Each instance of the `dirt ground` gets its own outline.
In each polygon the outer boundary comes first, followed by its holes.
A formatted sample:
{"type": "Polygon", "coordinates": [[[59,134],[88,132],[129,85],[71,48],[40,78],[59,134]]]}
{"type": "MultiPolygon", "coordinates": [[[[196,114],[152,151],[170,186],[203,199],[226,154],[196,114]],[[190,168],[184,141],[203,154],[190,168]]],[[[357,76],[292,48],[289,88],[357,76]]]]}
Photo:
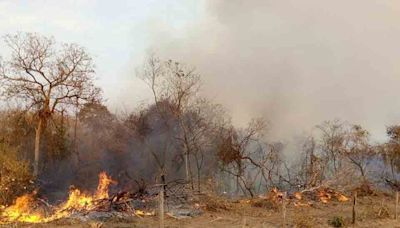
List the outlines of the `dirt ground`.
{"type": "MultiPolygon", "coordinates": [[[[342,219],[346,227],[400,227],[400,221],[394,220],[395,208],[395,199],[391,196],[386,195],[382,196],[366,196],[358,198],[357,211],[357,221],[355,226],[351,225],[352,211],[352,202],[330,202],[326,205],[318,201],[311,206],[305,206],[297,207],[290,203],[286,209],[286,227],[298,227],[302,228],[311,227],[333,227],[328,223],[336,217],[342,219]]],[[[199,203],[203,202],[204,212],[202,215],[192,218],[178,219],[165,215],[165,227],[196,227],[200,228],[215,227],[283,227],[283,223],[282,208],[278,205],[265,204],[252,200],[225,200],[217,198],[204,197],[199,199],[199,203]]],[[[3,227],[60,227],[64,228],[77,227],[103,228],[152,227],[159,227],[159,221],[157,216],[150,216],[142,218],[136,217],[129,221],[119,221],[115,219],[107,221],[78,222],[70,219],[52,222],[48,224],[12,224],[3,227]]]]}

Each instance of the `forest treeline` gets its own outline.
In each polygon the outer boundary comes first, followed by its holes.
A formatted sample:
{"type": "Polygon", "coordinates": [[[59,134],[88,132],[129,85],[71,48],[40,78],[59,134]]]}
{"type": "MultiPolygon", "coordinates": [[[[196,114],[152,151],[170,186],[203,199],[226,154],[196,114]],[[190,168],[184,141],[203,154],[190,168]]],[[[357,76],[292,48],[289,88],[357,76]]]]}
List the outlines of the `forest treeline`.
{"type": "Polygon", "coordinates": [[[98,172],[105,170],[119,183],[114,188],[127,191],[162,182],[183,182],[194,191],[199,192],[212,189],[221,193],[254,196],[274,187],[282,189],[304,189],[325,184],[367,182],[384,185],[388,183],[396,186],[400,169],[400,124],[387,127],[388,142],[372,143],[368,132],[362,126],[339,120],[326,121],[317,125],[312,134],[300,136],[290,147],[284,140],[277,142],[268,140],[266,133],[270,134],[267,120],[256,118],[251,120],[245,128],[234,127],[226,109],[201,95],[201,75],[192,67],[178,61],[161,59],[154,55],[149,55],[137,71],[136,75],[146,83],[152,95],[152,102],[140,105],[131,113],[113,114],[105,105],[101,89],[95,86],[95,69],[93,59],[84,48],[76,44],[59,44],[52,38],[29,32],[3,36],[11,54],[0,59],[0,81],[2,102],[0,116],[0,204],[9,204],[16,196],[36,190],[50,199],[56,199],[72,185],[84,189],[90,189],[96,186],[98,172]]]}

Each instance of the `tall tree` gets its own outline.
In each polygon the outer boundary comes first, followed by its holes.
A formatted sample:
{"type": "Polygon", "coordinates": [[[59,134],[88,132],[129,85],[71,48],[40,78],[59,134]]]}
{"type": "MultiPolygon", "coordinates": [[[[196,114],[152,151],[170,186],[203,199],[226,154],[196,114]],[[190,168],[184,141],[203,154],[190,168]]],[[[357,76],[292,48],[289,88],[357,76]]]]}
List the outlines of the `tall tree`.
{"type": "MultiPolygon", "coordinates": [[[[185,173],[187,182],[192,181],[189,155],[190,157],[193,153],[193,149],[189,137],[190,131],[188,123],[193,123],[187,120],[187,116],[184,114],[191,111],[196,103],[197,97],[197,93],[200,88],[200,75],[196,73],[194,69],[178,62],[170,60],[164,61],[152,54],[146,60],[142,68],[138,71],[138,75],[150,88],[153,94],[153,98],[158,111],[162,118],[167,119],[168,114],[173,114],[178,123],[177,134],[172,137],[181,144],[183,148],[183,155],[185,163],[185,173]],[[166,100],[168,104],[166,111],[162,105],[166,100]]],[[[168,125],[168,121],[164,122],[168,125]]]]}
{"type": "Polygon", "coordinates": [[[93,85],[94,76],[94,65],[92,59],[85,49],[76,44],[67,44],[57,45],[54,39],[33,33],[19,33],[14,35],[6,35],[4,38],[5,43],[11,50],[11,55],[9,59],[5,61],[0,61],[0,80],[3,90],[1,96],[7,99],[15,99],[24,102],[27,108],[35,111],[37,119],[37,124],[35,128],[34,166],[34,176],[39,175],[40,147],[41,135],[46,127],[46,123],[52,116],[57,111],[61,108],[65,108],[76,104],[77,100],[85,102],[99,99],[101,90],[93,85]]]}
{"type": "Polygon", "coordinates": [[[345,142],[345,146],[343,151],[343,155],[348,158],[351,163],[360,171],[362,178],[367,179],[366,175],[367,167],[372,160],[374,153],[373,147],[369,144],[369,132],[361,127],[360,125],[352,125],[346,137],[345,142]]]}
{"type": "Polygon", "coordinates": [[[240,188],[245,195],[247,191],[253,198],[254,194],[254,185],[257,178],[252,178],[252,172],[256,177],[260,176],[264,179],[265,183],[272,179],[268,177],[271,161],[275,159],[269,155],[266,148],[262,144],[262,138],[266,128],[266,122],[262,119],[252,119],[246,128],[237,130],[231,126],[224,133],[224,140],[220,143],[217,154],[218,158],[222,163],[221,167],[222,171],[232,175],[236,180],[236,192],[238,193],[240,188]]]}
{"type": "Polygon", "coordinates": [[[391,178],[396,181],[396,175],[400,170],[400,125],[393,125],[388,127],[387,128],[387,134],[389,138],[389,141],[385,144],[382,155],[386,164],[388,164],[390,168],[391,174],[391,178]]]}
{"type": "Polygon", "coordinates": [[[325,121],[320,125],[315,126],[319,130],[320,136],[320,148],[324,156],[324,160],[326,172],[331,172],[331,174],[336,175],[340,169],[342,164],[342,153],[344,145],[346,134],[346,123],[336,119],[332,121],[325,121]]]}

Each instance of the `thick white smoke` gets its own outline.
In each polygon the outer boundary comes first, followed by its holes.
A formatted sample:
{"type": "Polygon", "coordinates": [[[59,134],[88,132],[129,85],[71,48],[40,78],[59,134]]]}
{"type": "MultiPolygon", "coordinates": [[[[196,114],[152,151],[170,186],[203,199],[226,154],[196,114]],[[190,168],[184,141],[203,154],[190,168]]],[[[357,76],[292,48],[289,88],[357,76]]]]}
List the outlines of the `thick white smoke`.
{"type": "Polygon", "coordinates": [[[153,48],[158,50],[161,56],[177,59],[195,66],[203,76],[206,95],[227,106],[232,113],[236,123],[243,124],[252,116],[263,116],[272,122],[272,134],[278,138],[286,137],[310,128],[324,120],[338,118],[360,124],[372,132],[375,139],[384,137],[385,126],[400,121],[400,104],[397,100],[400,94],[400,2],[395,0],[382,0],[378,1],[354,0],[323,1],[319,0],[245,1],[234,0],[220,1],[209,0],[205,5],[205,16],[201,21],[188,27],[184,34],[179,36],[167,36],[165,29],[162,36],[155,30],[153,48]]]}

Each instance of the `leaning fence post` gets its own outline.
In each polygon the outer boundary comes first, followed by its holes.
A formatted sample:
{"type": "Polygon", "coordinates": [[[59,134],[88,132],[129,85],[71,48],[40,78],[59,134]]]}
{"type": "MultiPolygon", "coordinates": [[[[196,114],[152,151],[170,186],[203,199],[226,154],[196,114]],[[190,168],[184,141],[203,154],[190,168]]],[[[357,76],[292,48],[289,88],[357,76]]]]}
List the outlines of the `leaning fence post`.
{"type": "Polygon", "coordinates": [[[399,191],[396,191],[396,205],[395,203],[396,206],[394,218],[395,219],[397,220],[398,215],[397,217],[399,205],[399,191]]]}
{"type": "Polygon", "coordinates": [[[352,215],[352,224],[355,224],[356,222],[356,207],[357,195],[357,191],[354,192],[353,200],[352,215]]]}
{"type": "Polygon", "coordinates": [[[285,203],[287,195],[287,192],[284,192],[282,196],[282,209],[283,223],[283,227],[286,227],[286,203],[285,203]]]}

